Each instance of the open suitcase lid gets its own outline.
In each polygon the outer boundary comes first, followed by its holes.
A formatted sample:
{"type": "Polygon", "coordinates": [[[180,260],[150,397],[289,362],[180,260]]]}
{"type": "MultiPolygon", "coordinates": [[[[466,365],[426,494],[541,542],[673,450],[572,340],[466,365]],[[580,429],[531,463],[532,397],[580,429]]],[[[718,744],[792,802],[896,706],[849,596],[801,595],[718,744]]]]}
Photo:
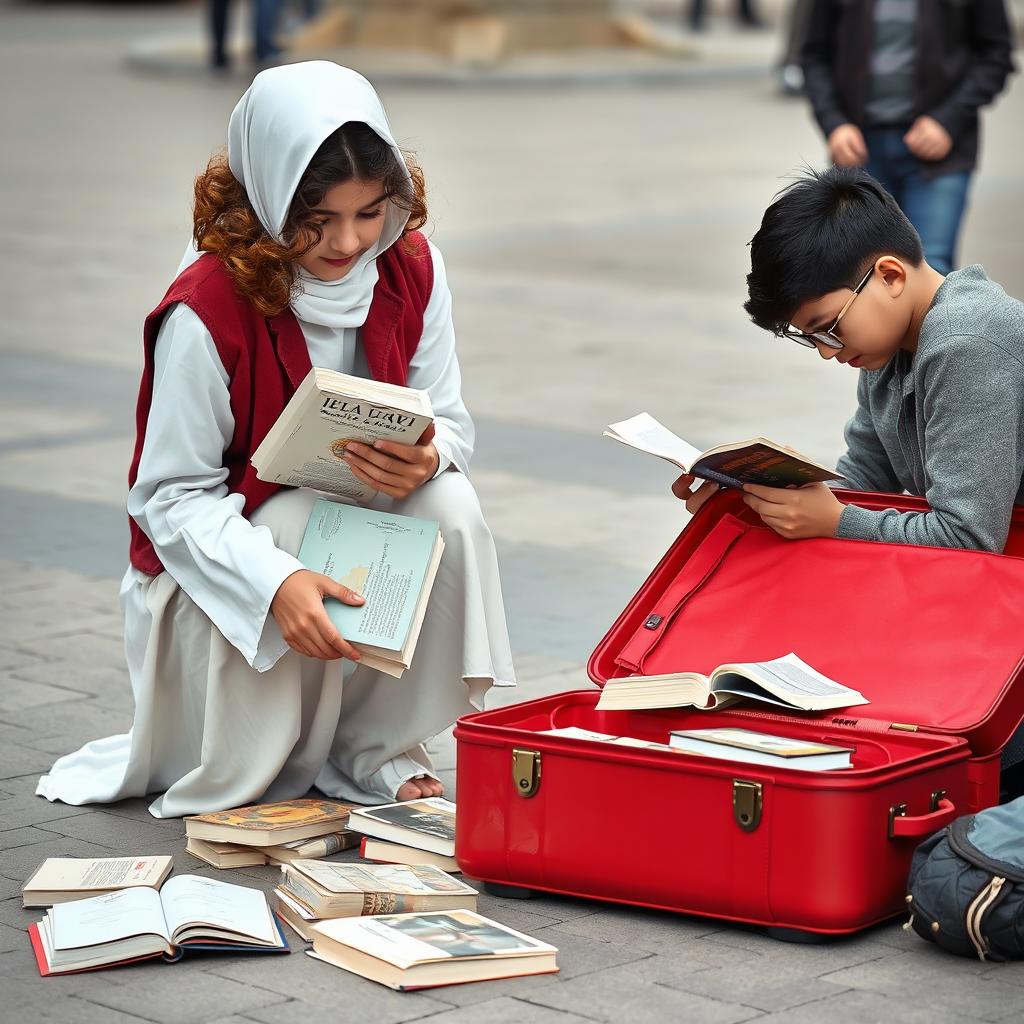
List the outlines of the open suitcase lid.
{"type": "MultiPolygon", "coordinates": [[[[600,687],[611,677],[693,670],[707,675],[719,664],[768,660],[793,652],[830,678],[860,691],[871,703],[850,709],[816,714],[794,711],[793,716],[900,725],[965,737],[975,756],[1001,750],[1024,716],[1024,541],[1024,509],[1015,509],[1005,554],[824,538],[794,542],[777,537],[743,504],[740,493],[726,489],[709,501],[687,526],[593,652],[588,665],[589,677],[600,687]]],[[[924,500],[903,496],[837,491],[843,500],[866,507],[926,511],[924,500]]]]}

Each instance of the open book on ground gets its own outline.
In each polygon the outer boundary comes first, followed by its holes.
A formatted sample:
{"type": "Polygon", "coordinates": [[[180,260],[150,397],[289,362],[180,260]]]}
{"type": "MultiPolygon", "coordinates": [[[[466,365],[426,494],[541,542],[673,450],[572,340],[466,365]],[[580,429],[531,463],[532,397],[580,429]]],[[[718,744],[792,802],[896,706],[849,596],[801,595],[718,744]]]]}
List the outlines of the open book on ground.
{"type": "Polygon", "coordinates": [[[299,903],[314,916],[321,919],[353,916],[458,909],[476,910],[478,891],[436,867],[324,862],[315,860],[297,860],[282,868],[282,881],[279,888],[294,901],[299,903]]]}
{"type": "Polygon", "coordinates": [[[824,744],[737,728],[698,730],[674,730],[670,735],[670,745],[679,751],[744,763],[806,771],[831,771],[850,767],[853,748],[824,744]]]}
{"type": "Polygon", "coordinates": [[[290,952],[262,891],[195,875],[179,875],[166,882],[161,891],[146,887],[132,888],[52,907],[42,921],[28,928],[39,971],[43,976],[98,969],[137,960],[161,956],[170,963],[179,959],[186,951],[227,952],[290,952]]]}
{"type": "Polygon", "coordinates": [[[597,710],[629,710],[691,706],[702,711],[727,707],[742,700],[751,700],[797,710],[820,711],[870,703],[862,694],[828,678],[801,660],[795,653],[771,661],[721,665],[708,676],[699,673],[685,672],[661,675],[620,677],[607,680],[596,706],[597,710]]]}
{"type": "Polygon", "coordinates": [[[328,920],[312,926],[313,948],[309,955],[399,991],[476,981],[557,972],[556,948],[469,911],[456,911],[328,920]]]}
{"type": "Polygon", "coordinates": [[[328,576],[364,596],[364,605],[350,606],[331,598],[325,600],[326,611],[344,639],[361,651],[362,663],[398,678],[411,665],[431,591],[445,545],[437,522],[321,499],[314,504],[298,554],[299,561],[308,568],[328,576]]]}
{"type": "Polygon", "coordinates": [[[441,797],[423,799],[355,809],[350,816],[349,827],[368,836],[454,858],[455,848],[455,804],[441,797]]]}
{"type": "Polygon", "coordinates": [[[185,817],[186,834],[189,838],[248,847],[266,847],[325,836],[344,828],[355,805],[326,799],[296,799],[185,817]]]}
{"type": "Polygon", "coordinates": [[[27,908],[39,908],[88,898],[127,888],[142,887],[158,889],[172,870],[173,863],[170,855],[144,857],[86,858],[47,858],[33,873],[22,887],[23,906],[27,908]]]}
{"type": "Polygon", "coordinates": [[[647,413],[640,413],[632,418],[610,425],[603,434],[636,449],[656,456],[699,478],[732,487],[741,487],[746,483],[777,487],[797,486],[815,482],[844,479],[836,471],[763,437],[719,445],[703,451],[679,437],[647,413]]]}
{"type": "Polygon", "coordinates": [[[355,477],[343,456],[348,443],[356,441],[372,445],[377,439],[415,445],[434,420],[427,392],[316,367],[312,369],[250,458],[260,480],[292,486],[302,486],[334,493],[356,502],[367,502],[378,492],[355,477]]]}

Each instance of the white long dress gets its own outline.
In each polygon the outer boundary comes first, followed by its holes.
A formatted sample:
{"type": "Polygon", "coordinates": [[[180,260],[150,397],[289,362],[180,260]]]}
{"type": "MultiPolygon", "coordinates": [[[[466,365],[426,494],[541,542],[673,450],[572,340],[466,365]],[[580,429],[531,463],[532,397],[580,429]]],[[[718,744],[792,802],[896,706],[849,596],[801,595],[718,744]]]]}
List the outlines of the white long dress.
{"type": "MultiPolygon", "coordinates": [[[[400,679],[346,662],[309,659],[289,650],[268,608],[281,582],[302,566],[295,557],[316,492],[285,488],[245,519],[242,496],[228,492],[222,454],[233,434],[227,375],[204,323],[185,305],[174,306],[161,327],[154,353],[154,393],[137,481],[129,493],[128,510],[152,541],[166,571],[152,578],[129,566],[121,587],[126,654],[136,706],[131,732],[98,740],[58,760],[37,786],[38,795],[75,805],[163,793],[149,808],[156,817],[171,817],[302,795],[314,784],[330,796],[364,802],[390,800],[404,780],[432,770],[423,744],[463,714],[479,708],[490,685],[515,685],[494,545],[466,473],[473,446],[473,425],[461,398],[461,382],[451,317],[451,299],[440,254],[433,246],[434,282],[419,346],[409,368],[408,385],[429,391],[441,464],[436,477],[401,502],[379,495],[373,506],[439,521],[446,546],[412,667],[400,679]]],[[[314,365],[368,376],[356,330],[299,321],[314,365]]]]}

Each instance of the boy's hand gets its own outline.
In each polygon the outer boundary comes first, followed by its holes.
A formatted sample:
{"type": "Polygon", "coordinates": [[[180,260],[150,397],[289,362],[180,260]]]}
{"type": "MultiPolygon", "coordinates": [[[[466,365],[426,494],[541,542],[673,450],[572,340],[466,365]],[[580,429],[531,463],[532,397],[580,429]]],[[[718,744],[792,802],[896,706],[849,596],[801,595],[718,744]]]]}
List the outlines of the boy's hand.
{"type": "Polygon", "coordinates": [[[408,445],[378,440],[373,446],[352,442],[346,447],[344,456],[355,476],[363,482],[396,499],[403,499],[432,478],[437,471],[440,461],[440,457],[433,443],[434,429],[432,424],[416,444],[408,445]]]}
{"type": "Polygon", "coordinates": [[[327,576],[307,570],[299,570],[288,576],[278,589],[272,601],[270,610],[290,648],[302,655],[323,660],[334,660],[344,657],[356,662],[360,660],[360,653],[343,639],[324,609],[323,600],[325,596],[335,598],[349,605],[360,605],[365,601],[363,597],[327,576]]]}
{"type": "Polygon", "coordinates": [[[695,514],[711,496],[720,489],[718,484],[708,481],[701,484],[695,491],[690,491],[695,479],[692,474],[682,474],[672,485],[672,490],[675,496],[685,501],[687,509],[691,515],[695,514]]]}
{"type": "Polygon", "coordinates": [[[796,488],[777,488],[748,484],[744,486],[744,502],[755,511],[770,528],[785,539],[800,539],[835,536],[844,507],[825,483],[815,483],[796,488]]]}
{"type": "Polygon", "coordinates": [[[861,130],[855,125],[851,123],[844,123],[835,128],[828,136],[827,143],[830,157],[835,164],[843,167],[864,165],[868,158],[868,149],[861,130]]]}
{"type": "Polygon", "coordinates": [[[924,115],[917,118],[902,139],[912,154],[923,160],[935,162],[944,159],[952,149],[953,141],[950,135],[942,125],[933,118],[924,115]]]}

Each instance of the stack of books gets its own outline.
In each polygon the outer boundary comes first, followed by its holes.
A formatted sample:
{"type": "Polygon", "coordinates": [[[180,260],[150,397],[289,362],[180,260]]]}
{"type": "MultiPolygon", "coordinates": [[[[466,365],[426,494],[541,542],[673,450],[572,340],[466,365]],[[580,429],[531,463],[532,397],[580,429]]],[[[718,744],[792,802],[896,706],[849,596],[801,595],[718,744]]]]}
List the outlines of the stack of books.
{"type": "Polygon", "coordinates": [[[276,891],[278,914],[305,940],[313,941],[312,926],[320,921],[344,917],[423,911],[462,909],[476,910],[477,894],[475,890],[433,866],[397,866],[373,864],[348,864],[310,860],[297,860],[282,867],[282,880],[276,891]]]}
{"type": "Polygon", "coordinates": [[[285,864],[294,860],[324,857],[356,845],[360,836],[347,828],[349,813],[355,805],[327,800],[301,799],[270,804],[256,805],[185,818],[188,853],[219,869],[268,864],[285,864]]]}
{"type": "Polygon", "coordinates": [[[460,872],[455,857],[455,804],[440,797],[353,809],[349,819],[349,829],[364,836],[360,843],[360,853],[366,859],[386,864],[431,865],[449,872],[460,872]]]}

